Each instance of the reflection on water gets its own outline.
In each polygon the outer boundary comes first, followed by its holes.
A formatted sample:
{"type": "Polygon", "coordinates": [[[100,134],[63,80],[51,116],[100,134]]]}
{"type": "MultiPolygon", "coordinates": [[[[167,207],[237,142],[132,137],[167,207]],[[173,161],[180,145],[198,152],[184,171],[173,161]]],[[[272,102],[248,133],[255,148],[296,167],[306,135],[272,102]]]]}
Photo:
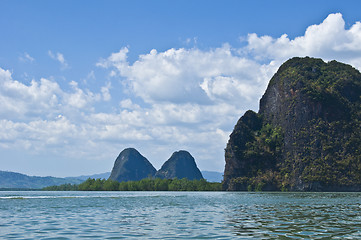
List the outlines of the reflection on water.
{"type": "Polygon", "coordinates": [[[189,192],[0,192],[0,239],[113,239],[143,238],[148,239],[288,239],[361,239],[361,193],[265,193],[189,192]]]}

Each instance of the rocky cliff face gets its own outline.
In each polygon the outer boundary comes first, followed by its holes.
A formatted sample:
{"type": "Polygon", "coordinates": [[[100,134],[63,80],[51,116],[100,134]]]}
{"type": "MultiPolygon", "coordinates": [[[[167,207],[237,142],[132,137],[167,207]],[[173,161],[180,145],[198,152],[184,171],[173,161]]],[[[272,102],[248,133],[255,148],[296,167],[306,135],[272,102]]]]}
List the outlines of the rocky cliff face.
{"type": "Polygon", "coordinates": [[[179,152],[174,152],[170,158],[165,162],[159,171],[155,174],[155,178],[170,179],[177,178],[179,179],[186,178],[190,180],[198,180],[203,179],[203,177],[201,173],[196,164],[194,159],[189,152],[185,151],[177,151],[179,152]]]}
{"type": "Polygon", "coordinates": [[[325,64],[321,59],[305,58],[293,58],[284,63],[271,80],[265,93],[260,101],[260,108],[258,113],[251,111],[246,112],[237,123],[226,147],[225,158],[226,162],[223,186],[225,190],[282,190],[305,191],[361,191],[361,73],[350,66],[334,61],[325,64]]]}
{"type": "Polygon", "coordinates": [[[119,155],[116,160],[110,176],[110,180],[115,180],[120,182],[125,181],[137,181],[149,177],[153,177],[156,172],[156,170],[148,160],[143,156],[134,148],[127,148],[122,151],[119,155]]]}

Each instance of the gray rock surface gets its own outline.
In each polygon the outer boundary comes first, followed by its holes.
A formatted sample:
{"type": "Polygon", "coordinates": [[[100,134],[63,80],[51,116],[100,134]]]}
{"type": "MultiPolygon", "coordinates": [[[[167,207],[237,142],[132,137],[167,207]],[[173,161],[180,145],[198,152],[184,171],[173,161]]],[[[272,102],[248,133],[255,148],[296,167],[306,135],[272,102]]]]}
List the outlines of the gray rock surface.
{"type": "Polygon", "coordinates": [[[149,177],[153,177],[156,172],[156,170],[151,163],[134,148],[127,148],[122,151],[117,158],[115,162],[109,178],[113,180],[121,182],[124,181],[137,181],[149,177]]]}
{"type": "Polygon", "coordinates": [[[181,151],[175,152],[172,155],[163,165],[160,170],[159,169],[155,175],[156,178],[169,179],[177,178],[179,179],[186,178],[190,180],[198,180],[203,179],[202,174],[198,168],[194,159],[189,152],[182,150],[181,151]]]}

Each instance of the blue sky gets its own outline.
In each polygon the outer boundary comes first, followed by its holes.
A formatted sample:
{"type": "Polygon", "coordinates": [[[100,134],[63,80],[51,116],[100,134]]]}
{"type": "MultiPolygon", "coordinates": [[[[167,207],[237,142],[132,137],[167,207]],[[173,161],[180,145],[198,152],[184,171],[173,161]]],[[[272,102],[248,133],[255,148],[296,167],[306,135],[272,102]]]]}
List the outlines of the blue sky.
{"type": "Polygon", "coordinates": [[[310,56],[322,58],[326,61],[334,59],[351,64],[361,70],[361,27],[358,1],[151,1],[134,1],[1,1],[0,20],[0,127],[0,170],[16,171],[32,175],[72,176],[110,171],[119,152],[126,147],[135,147],[158,169],[174,152],[183,149],[188,150],[195,158],[200,170],[224,171],[224,150],[230,133],[239,117],[248,109],[258,110],[258,102],[266,88],[268,81],[283,62],[294,56],[310,56]]]}

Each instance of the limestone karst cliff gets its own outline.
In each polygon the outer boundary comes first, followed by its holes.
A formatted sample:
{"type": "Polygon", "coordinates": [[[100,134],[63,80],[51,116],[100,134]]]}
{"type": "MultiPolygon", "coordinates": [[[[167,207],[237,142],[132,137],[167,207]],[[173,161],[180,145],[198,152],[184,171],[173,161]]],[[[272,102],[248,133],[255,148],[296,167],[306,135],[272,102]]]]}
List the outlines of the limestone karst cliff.
{"type": "Polygon", "coordinates": [[[151,163],[134,148],[127,148],[122,151],[117,158],[115,162],[109,178],[120,182],[125,181],[135,181],[154,176],[156,170],[151,163]]]}
{"type": "Polygon", "coordinates": [[[201,173],[196,164],[194,159],[189,152],[182,150],[181,151],[175,152],[172,155],[163,165],[160,170],[159,169],[155,175],[155,178],[170,179],[177,178],[179,179],[186,178],[190,180],[198,180],[203,179],[202,173],[201,173]]]}
{"type": "Polygon", "coordinates": [[[229,139],[225,153],[225,168],[223,186],[223,190],[279,190],[302,191],[361,191],[361,73],[349,65],[333,61],[327,63],[320,59],[307,58],[293,58],[284,63],[270,81],[266,91],[261,99],[259,112],[247,111],[238,121],[229,139]]]}
{"type": "Polygon", "coordinates": [[[136,181],[141,180],[147,178],[154,178],[171,179],[176,178],[180,179],[185,178],[192,180],[196,179],[197,180],[203,179],[202,173],[201,173],[196,164],[195,160],[189,152],[183,150],[173,153],[171,157],[164,163],[160,170],[156,171],[152,164],[134,148],[127,148],[122,151],[117,158],[114,164],[110,177],[111,180],[115,180],[119,182],[126,181],[136,181]]]}

